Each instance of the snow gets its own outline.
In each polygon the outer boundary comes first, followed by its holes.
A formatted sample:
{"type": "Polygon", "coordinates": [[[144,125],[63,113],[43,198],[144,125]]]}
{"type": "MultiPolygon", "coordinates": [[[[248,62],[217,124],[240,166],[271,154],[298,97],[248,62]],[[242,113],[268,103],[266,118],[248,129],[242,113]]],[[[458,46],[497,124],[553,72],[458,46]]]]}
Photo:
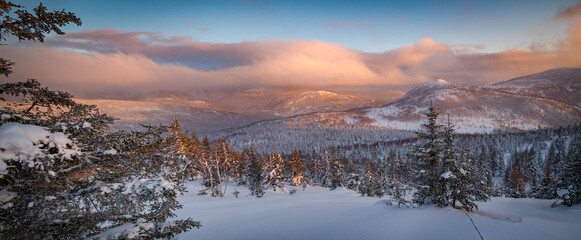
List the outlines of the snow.
{"type": "Polygon", "coordinates": [[[569,195],[569,190],[565,189],[558,189],[557,191],[557,195],[562,198],[563,197],[567,195],[568,193],[569,195]]]}
{"type": "Polygon", "coordinates": [[[58,151],[59,158],[68,158],[79,153],[78,150],[72,148],[74,143],[64,134],[59,132],[52,133],[39,126],[9,122],[0,126],[0,177],[6,174],[7,166],[6,161],[19,161],[26,164],[29,167],[34,167],[37,163],[33,160],[48,154],[40,150],[46,146],[50,148],[55,147],[58,151]]]}
{"type": "Polygon", "coordinates": [[[0,203],[5,203],[10,201],[17,196],[17,194],[12,192],[10,192],[5,188],[0,190],[0,203]]]}
{"type": "Polygon", "coordinates": [[[448,171],[444,173],[439,177],[442,178],[447,179],[451,178],[455,178],[455,175],[450,171],[448,171]]]}
{"type": "Polygon", "coordinates": [[[429,87],[444,86],[449,85],[450,83],[443,79],[436,79],[424,83],[419,86],[425,87],[429,87]]]}
{"type": "Polygon", "coordinates": [[[118,152],[114,149],[112,148],[103,152],[104,155],[116,155],[117,153],[118,152]]]}
{"type": "Polygon", "coordinates": [[[138,219],[136,223],[127,223],[114,228],[108,229],[108,230],[88,239],[118,239],[122,237],[128,239],[133,239],[141,236],[141,232],[149,230],[155,227],[155,223],[149,223],[144,219],[138,219]]]}
{"type": "Polygon", "coordinates": [[[0,153],[0,174],[6,170],[6,163],[3,161],[12,160],[17,160],[26,161],[42,154],[41,149],[37,146],[38,144],[47,143],[50,136],[49,132],[43,128],[38,126],[14,123],[6,123],[0,126],[0,149],[3,149],[0,153]]]}
{"type": "MultiPolygon", "coordinates": [[[[307,187],[305,191],[299,188],[294,195],[284,194],[270,190],[261,198],[250,197],[247,188],[233,185],[231,189],[240,191],[239,198],[235,198],[229,191],[223,199],[196,195],[201,188],[199,182],[192,182],[187,184],[189,192],[178,199],[185,207],[177,212],[178,218],[191,218],[201,221],[202,228],[194,229],[180,235],[178,239],[480,239],[471,222],[463,212],[455,209],[426,206],[414,208],[387,206],[383,199],[363,197],[358,193],[342,188],[331,191],[327,188],[315,187],[307,187]]],[[[552,200],[497,198],[493,198],[490,202],[478,203],[480,211],[470,214],[485,239],[577,239],[581,234],[581,206],[551,208],[552,200]]]]}
{"type": "Polygon", "coordinates": [[[4,188],[2,189],[0,189],[0,208],[5,209],[9,208],[13,206],[13,205],[14,204],[9,202],[14,198],[18,196],[18,194],[13,192],[8,191],[8,189],[4,188]]]}

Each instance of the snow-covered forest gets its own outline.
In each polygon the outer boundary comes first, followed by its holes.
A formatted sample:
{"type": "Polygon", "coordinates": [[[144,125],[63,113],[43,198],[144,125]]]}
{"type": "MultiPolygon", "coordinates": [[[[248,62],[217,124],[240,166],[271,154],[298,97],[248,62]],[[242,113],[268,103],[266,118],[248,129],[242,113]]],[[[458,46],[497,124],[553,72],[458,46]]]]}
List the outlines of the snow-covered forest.
{"type": "MultiPolygon", "coordinates": [[[[93,1],[52,1],[49,6],[24,6],[15,1],[0,0],[0,75],[8,80],[0,82],[0,239],[440,239],[580,239],[581,231],[581,69],[578,60],[581,50],[581,4],[529,4],[536,14],[504,14],[481,11],[500,8],[485,1],[470,4],[448,3],[404,5],[333,1],[332,5],[271,1],[226,1],[212,4],[188,1],[160,4],[154,1],[113,1],[103,4],[93,1]],[[542,39],[518,32],[500,37],[495,27],[470,16],[493,16],[508,29],[535,26],[522,31],[546,34],[542,39]],[[74,32],[83,22],[63,5],[84,13],[94,21],[85,29],[74,32]],[[511,48],[496,50],[497,39],[516,39],[499,44],[511,48]],[[542,23],[523,16],[549,16],[542,23]],[[418,42],[408,45],[401,41],[420,38],[418,42]],[[435,36],[407,35],[430,32],[435,36]],[[371,42],[358,37],[371,34],[371,42]],[[460,39],[440,43],[434,39],[460,39]],[[398,36],[387,41],[382,34],[398,36]],[[478,44],[468,41],[472,36],[477,37],[478,44]],[[444,11],[447,21],[438,20],[444,11]],[[82,95],[78,100],[69,91],[82,95]]],[[[513,13],[512,3],[503,3],[503,8],[513,13]]]]}
{"type": "MultiPolygon", "coordinates": [[[[0,205],[0,234],[3,239],[50,238],[68,239],[85,238],[168,238],[205,224],[197,221],[196,211],[178,210],[185,205],[187,210],[201,198],[203,203],[233,197],[257,201],[271,194],[288,196],[308,194],[311,199],[324,188],[337,192],[339,198],[345,194],[378,199],[365,201],[391,208],[373,208],[379,214],[398,208],[418,208],[408,212],[413,215],[443,213],[433,208],[445,207],[446,211],[477,212],[483,204],[489,212],[496,204],[483,203],[491,199],[520,198],[549,199],[543,202],[526,202],[538,208],[540,203],[562,212],[581,201],[581,126],[508,133],[456,135],[454,125],[443,120],[434,105],[425,114],[425,121],[414,138],[348,146],[311,146],[286,154],[274,152],[259,152],[252,148],[236,150],[229,147],[225,138],[212,142],[206,137],[199,138],[193,130],[182,129],[176,118],[167,126],[147,126],[145,131],[110,131],[108,125],[114,122],[114,118],[100,113],[95,107],[76,103],[68,93],[50,90],[34,80],[24,82],[0,84],[0,94],[11,101],[3,101],[0,110],[0,205]],[[188,191],[187,198],[178,197],[188,191]]],[[[323,194],[323,200],[333,195],[323,194]]]]}

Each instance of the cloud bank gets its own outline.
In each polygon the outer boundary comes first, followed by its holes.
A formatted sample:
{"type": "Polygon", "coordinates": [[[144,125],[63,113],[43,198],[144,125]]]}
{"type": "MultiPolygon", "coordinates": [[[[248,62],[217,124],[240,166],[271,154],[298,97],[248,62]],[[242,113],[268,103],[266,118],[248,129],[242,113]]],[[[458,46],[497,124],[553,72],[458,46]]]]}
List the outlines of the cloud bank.
{"type": "Polygon", "coordinates": [[[175,90],[190,91],[229,88],[267,88],[271,87],[318,88],[361,86],[389,86],[393,88],[408,89],[412,86],[436,78],[441,78],[453,82],[480,85],[485,85],[515,77],[560,67],[581,67],[581,4],[559,12],[551,21],[569,21],[568,37],[550,50],[537,50],[533,47],[527,50],[512,49],[496,53],[478,53],[471,51],[458,51],[447,45],[426,37],[411,45],[379,53],[370,53],[349,49],[334,43],[309,40],[244,42],[240,43],[207,43],[194,41],[188,37],[166,37],[158,33],[142,32],[124,32],[111,29],[93,30],[69,33],[63,36],[48,39],[44,45],[32,44],[13,46],[1,46],[3,56],[18,62],[9,81],[36,78],[49,86],[71,91],[93,91],[122,90],[126,91],[175,90]]]}

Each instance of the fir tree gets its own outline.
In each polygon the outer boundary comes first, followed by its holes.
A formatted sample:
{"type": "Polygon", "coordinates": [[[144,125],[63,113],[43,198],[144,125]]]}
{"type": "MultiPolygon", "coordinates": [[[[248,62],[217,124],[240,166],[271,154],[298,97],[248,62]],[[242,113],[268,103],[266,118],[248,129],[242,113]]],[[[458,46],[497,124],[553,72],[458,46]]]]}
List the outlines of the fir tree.
{"type": "Polygon", "coordinates": [[[284,166],[284,160],[281,154],[272,153],[269,157],[269,162],[266,169],[267,170],[267,174],[264,179],[263,184],[266,184],[268,188],[272,188],[275,192],[278,189],[284,192],[284,178],[283,174],[284,166]]]}
{"type": "Polygon", "coordinates": [[[545,169],[545,175],[542,181],[542,183],[540,191],[538,195],[538,198],[545,199],[552,199],[556,197],[555,190],[555,186],[554,177],[551,169],[551,165],[549,164],[548,163],[546,171],[545,169]]]}
{"type": "Polygon", "coordinates": [[[423,132],[415,132],[422,143],[417,147],[414,153],[415,163],[415,183],[418,190],[414,195],[414,200],[420,204],[431,203],[439,204],[440,199],[433,198],[436,196],[441,196],[441,192],[442,188],[439,181],[441,169],[440,155],[442,150],[441,133],[442,125],[437,124],[438,113],[431,103],[429,110],[425,114],[428,119],[426,123],[422,124],[423,132]]]}
{"type": "Polygon", "coordinates": [[[362,196],[379,197],[383,197],[383,190],[381,185],[375,175],[371,166],[371,163],[368,161],[366,161],[366,173],[364,179],[364,180],[360,186],[359,185],[359,190],[362,196]]]}
{"type": "Polygon", "coordinates": [[[307,185],[308,187],[308,181],[306,177],[305,166],[303,162],[303,158],[300,156],[299,152],[295,149],[293,152],[291,164],[292,166],[292,185],[295,186],[299,186],[303,187],[303,190],[307,185]]]}
{"type": "MultiPolygon", "coordinates": [[[[45,35],[53,32],[59,35],[66,34],[60,29],[70,23],[75,23],[78,27],[82,24],[81,19],[71,12],[65,12],[65,10],[48,12],[46,7],[41,3],[34,9],[33,13],[29,13],[25,7],[5,0],[0,0],[0,15],[2,19],[0,23],[0,42],[6,41],[9,36],[14,36],[20,41],[28,40],[44,42],[45,35]]],[[[8,59],[0,58],[0,75],[9,76],[12,72],[12,67],[15,63],[8,59]]]]}
{"type": "MultiPolygon", "coordinates": [[[[461,208],[467,211],[471,211],[478,208],[474,201],[484,201],[488,199],[486,191],[486,187],[483,181],[483,176],[477,172],[466,156],[464,152],[458,154],[454,145],[456,136],[455,131],[448,117],[448,124],[444,127],[443,138],[443,168],[444,172],[440,175],[440,183],[443,187],[441,196],[434,197],[438,203],[445,206],[450,205],[455,208],[457,202],[461,204],[461,208]]],[[[482,164],[484,160],[479,161],[482,164]]]]}
{"type": "Polygon", "coordinates": [[[563,200],[564,204],[571,206],[575,204],[579,204],[581,201],[581,133],[577,132],[571,141],[571,145],[569,147],[569,151],[566,158],[566,167],[563,171],[563,175],[561,179],[558,184],[558,194],[563,200]]]}
{"type": "Polygon", "coordinates": [[[248,160],[248,163],[246,171],[247,176],[246,177],[250,191],[251,195],[259,198],[264,195],[264,191],[262,187],[263,178],[262,171],[262,164],[259,158],[254,152],[253,148],[250,148],[250,150],[245,150],[244,154],[248,160]]]}
{"type": "MultiPolygon", "coordinates": [[[[148,224],[153,227],[139,231],[137,238],[168,238],[194,227],[201,227],[200,223],[190,220],[168,221],[181,206],[176,198],[186,189],[183,185],[184,171],[171,137],[164,137],[170,128],[147,126],[145,132],[119,131],[106,134],[108,125],[113,123],[113,118],[99,113],[96,107],[75,103],[69,93],[49,91],[33,79],[26,82],[0,85],[0,93],[15,96],[25,95],[25,108],[0,107],[0,115],[4,116],[0,126],[0,130],[25,128],[51,135],[52,140],[29,143],[39,149],[40,155],[27,156],[14,152],[13,158],[9,154],[14,146],[3,145],[4,156],[0,162],[0,191],[14,194],[12,198],[4,201],[0,213],[0,239],[26,239],[30,238],[47,239],[75,239],[91,237],[123,226],[148,224]]],[[[123,235],[118,238],[128,237],[123,235]]]]}
{"type": "Polygon", "coordinates": [[[312,181],[311,181],[314,186],[317,186],[320,182],[320,176],[322,165],[320,159],[317,154],[315,150],[313,149],[311,157],[310,165],[310,169],[311,177],[312,181]]]}
{"type": "Polygon", "coordinates": [[[329,187],[333,190],[337,188],[338,187],[343,187],[343,179],[344,167],[338,156],[336,149],[330,157],[326,151],[326,162],[328,162],[328,171],[327,176],[329,180],[329,187]]]}

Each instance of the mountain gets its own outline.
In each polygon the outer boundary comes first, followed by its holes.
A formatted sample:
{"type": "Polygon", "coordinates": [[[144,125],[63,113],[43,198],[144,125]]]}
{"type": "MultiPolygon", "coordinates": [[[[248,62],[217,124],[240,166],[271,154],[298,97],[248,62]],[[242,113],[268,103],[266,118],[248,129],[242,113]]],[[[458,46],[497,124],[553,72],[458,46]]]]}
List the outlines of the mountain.
{"type": "Polygon", "coordinates": [[[195,129],[199,133],[212,133],[221,129],[240,127],[258,121],[290,116],[307,113],[333,111],[343,111],[356,108],[380,106],[385,104],[401,94],[399,91],[391,91],[386,94],[377,94],[370,98],[343,93],[318,90],[273,90],[255,89],[240,91],[198,92],[188,93],[169,91],[155,91],[143,93],[95,94],[84,96],[93,96],[89,99],[76,99],[82,103],[97,105],[102,112],[119,118],[112,129],[139,129],[141,124],[150,124],[169,123],[173,116],[177,117],[185,130],[195,129]]]}
{"type": "Polygon", "coordinates": [[[494,84],[489,87],[501,91],[553,99],[576,106],[581,107],[581,68],[562,68],[549,70],[544,72],[516,78],[506,81],[494,84]]]}
{"type": "MultiPolygon", "coordinates": [[[[539,94],[511,92],[495,87],[484,87],[449,83],[441,79],[424,83],[414,88],[402,97],[385,106],[339,111],[305,114],[267,121],[257,122],[242,128],[224,130],[217,133],[231,140],[230,144],[239,148],[254,146],[256,150],[290,152],[292,148],[307,149],[323,144],[331,146],[361,144],[371,144],[375,142],[393,141],[413,137],[412,131],[418,130],[425,121],[425,113],[432,103],[441,114],[439,120],[442,125],[449,119],[459,133],[489,133],[497,131],[515,131],[542,128],[553,128],[581,123],[581,110],[578,106],[540,95],[548,95],[548,91],[539,94]]],[[[575,81],[563,81],[563,89],[574,89],[575,81]]],[[[530,91],[535,90],[531,86],[530,91]]],[[[573,93],[579,95],[579,91],[573,93]]]]}
{"type": "Polygon", "coordinates": [[[331,146],[350,144],[371,144],[375,142],[399,140],[415,136],[410,131],[418,130],[425,119],[424,115],[431,103],[441,111],[440,120],[442,124],[449,118],[460,133],[488,133],[496,131],[513,131],[543,128],[553,128],[581,123],[581,88],[580,84],[581,68],[566,68],[551,70],[502,82],[488,86],[475,86],[450,83],[441,79],[430,81],[415,87],[404,95],[396,91],[370,93],[315,90],[283,90],[261,89],[182,93],[163,91],[129,95],[123,100],[103,99],[81,100],[87,103],[98,105],[101,111],[120,118],[115,128],[136,128],[141,123],[167,123],[176,115],[185,130],[195,129],[198,133],[208,134],[210,138],[226,137],[234,147],[246,148],[252,145],[265,151],[291,151],[295,148],[306,149],[322,143],[331,146]],[[394,101],[395,95],[401,97],[394,101]]]}
{"type": "Polygon", "coordinates": [[[432,103],[441,113],[440,119],[445,120],[449,114],[452,123],[456,125],[459,132],[490,132],[496,130],[523,130],[539,128],[552,128],[581,122],[581,111],[579,107],[552,99],[526,94],[520,94],[497,90],[495,88],[453,84],[442,80],[434,80],[418,86],[399,99],[388,105],[380,108],[370,108],[363,117],[374,121],[373,125],[396,129],[417,129],[424,120],[423,114],[432,103]]]}
{"type": "Polygon", "coordinates": [[[349,95],[339,94],[334,92],[318,90],[320,91],[306,91],[296,94],[273,106],[268,110],[272,111],[275,116],[289,116],[315,112],[342,111],[357,108],[372,106],[374,102],[360,97],[349,95]]]}
{"type": "Polygon", "coordinates": [[[111,126],[112,130],[137,130],[142,129],[141,124],[170,124],[174,116],[178,119],[184,130],[188,130],[195,129],[197,133],[202,135],[211,133],[224,128],[240,127],[259,120],[250,116],[242,114],[208,108],[208,104],[201,102],[189,101],[168,101],[167,99],[162,101],[144,101],[126,100],[104,99],[75,99],[76,102],[97,106],[101,112],[117,118],[114,125],[111,126]]]}

